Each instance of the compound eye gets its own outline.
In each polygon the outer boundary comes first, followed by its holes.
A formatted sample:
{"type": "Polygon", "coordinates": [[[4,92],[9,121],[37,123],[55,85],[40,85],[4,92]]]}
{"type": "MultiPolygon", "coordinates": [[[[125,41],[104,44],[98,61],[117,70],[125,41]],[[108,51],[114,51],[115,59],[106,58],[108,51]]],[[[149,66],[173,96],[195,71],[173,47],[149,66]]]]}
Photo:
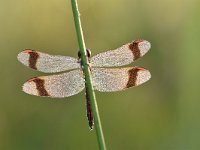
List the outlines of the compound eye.
{"type": "Polygon", "coordinates": [[[86,50],[87,52],[87,57],[90,58],[91,56],[91,50],[87,48],[86,50]]]}
{"type": "Polygon", "coordinates": [[[81,57],[81,53],[82,52],[78,51],[78,56],[79,60],[81,57]]]}

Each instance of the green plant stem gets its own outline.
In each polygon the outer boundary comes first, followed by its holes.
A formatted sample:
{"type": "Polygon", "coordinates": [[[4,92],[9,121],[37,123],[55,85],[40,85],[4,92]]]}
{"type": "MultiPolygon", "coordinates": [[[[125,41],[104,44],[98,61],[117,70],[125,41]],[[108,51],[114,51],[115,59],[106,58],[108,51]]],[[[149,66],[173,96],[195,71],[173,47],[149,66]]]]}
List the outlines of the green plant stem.
{"type": "Polygon", "coordinates": [[[81,25],[80,16],[78,9],[77,2],[76,0],[71,0],[72,8],[74,19],[77,36],[80,50],[82,64],[83,66],[83,70],[85,75],[86,85],[88,89],[88,93],[92,109],[92,111],[94,118],[94,124],[98,141],[99,147],[100,150],[106,150],[105,142],[102,129],[100,118],[99,114],[96,100],[94,90],[93,90],[91,74],[89,66],[85,44],[83,34],[81,25]]]}

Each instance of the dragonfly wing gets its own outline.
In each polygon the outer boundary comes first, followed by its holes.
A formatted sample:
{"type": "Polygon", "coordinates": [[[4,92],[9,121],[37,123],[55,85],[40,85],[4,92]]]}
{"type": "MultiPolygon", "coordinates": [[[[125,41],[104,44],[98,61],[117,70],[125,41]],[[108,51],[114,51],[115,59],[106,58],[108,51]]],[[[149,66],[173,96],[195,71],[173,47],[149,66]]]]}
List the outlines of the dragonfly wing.
{"type": "Polygon", "coordinates": [[[85,80],[84,82],[83,74],[81,70],[74,70],[69,72],[55,75],[45,76],[44,76],[33,78],[24,83],[23,87],[23,91],[29,94],[39,96],[45,96],[55,98],[59,98],[68,97],[76,94],[80,92],[84,89],[85,85],[85,80]]]}
{"type": "Polygon", "coordinates": [[[27,66],[33,69],[38,70],[42,72],[48,73],[52,73],[64,71],[73,69],[80,68],[80,64],[79,64],[77,59],[72,57],[66,56],[55,55],[51,55],[44,53],[32,50],[25,50],[21,52],[20,52],[17,57],[20,62],[26,66],[27,66]]]}
{"type": "Polygon", "coordinates": [[[112,50],[98,54],[91,58],[91,62],[92,66],[97,67],[106,67],[121,66],[129,64],[146,54],[149,50],[151,46],[149,42],[144,40],[136,40],[134,41],[126,44],[114,50],[112,50]]]}
{"type": "Polygon", "coordinates": [[[94,68],[92,69],[93,83],[94,89],[103,92],[110,92],[119,91],[132,87],[137,86],[147,81],[151,78],[151,75],[149,71],[143,68],[125,67],[127,68],[111,68],[94,68]]]}

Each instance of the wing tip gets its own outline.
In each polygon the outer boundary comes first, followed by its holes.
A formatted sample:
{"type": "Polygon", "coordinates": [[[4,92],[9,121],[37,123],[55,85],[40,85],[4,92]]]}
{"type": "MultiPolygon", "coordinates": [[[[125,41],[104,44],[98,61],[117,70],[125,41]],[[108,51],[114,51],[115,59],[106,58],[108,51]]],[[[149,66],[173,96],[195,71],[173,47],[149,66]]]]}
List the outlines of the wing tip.
{"type": "Polygon", "coordinates": [[[18,61],[27,66],[29,65],[29,57],[28,53],[27,53],[23,51],[22,50],[19,54],[18,52],[17,59],[18,61]]]}
{"type": "Polygon", "coordinates": [[[135,82],[136,86],[139,85],[140,85],[146,82],[151,78],[151,74],[150,71],[144,68],[137,68],[138,72],[137,70],[137,75],[136,84],[135,82]]]}
{"type": "Polygon", "coordinates": [[[138,44],[138,49],[140,50],[141,56],[145,55],[150,49],[151,47],[151,43],[146,40],[136,40],[135,42],[139,43],[138,44]]]}
{"type": "Polygon", "coordinates": [[[140,85],[148,81],[151,77],[150,71],[144,68],[140,67],[138,67],[134,68],[136,67],[132,68],[128,71],[129,75],[129,77],[126,87],[127,88],[140,85]]]}
{"type": "Polygon", "coordinates": [[[151,46],[150,42],[149,42],[145,40],[136,40],[128,44],[128,48],[132,51],[133,55],[133,60],[135,60],[143,56],[144,55],[150,50],[151,46]]]}
{"type": "Polygon", "coordinates": [[[50,96],[45,87],[45,83],[44,79],[41,78],[43,77],[38,78],[40,77],[37,77],[30,79],[26,81],[22,87],[22,90],[26,93],[33,95],[40,96],[50,96]]]}
{"type": "Polygon", "coordinates": [[[28,80],[23,84],[22,88],[22,92],[23,91],[28,94],[32,95],[39,96],[38,93],[37,88],[36,90],[36,86],[33,81],[35,78],[33,78],[28,80]]]}

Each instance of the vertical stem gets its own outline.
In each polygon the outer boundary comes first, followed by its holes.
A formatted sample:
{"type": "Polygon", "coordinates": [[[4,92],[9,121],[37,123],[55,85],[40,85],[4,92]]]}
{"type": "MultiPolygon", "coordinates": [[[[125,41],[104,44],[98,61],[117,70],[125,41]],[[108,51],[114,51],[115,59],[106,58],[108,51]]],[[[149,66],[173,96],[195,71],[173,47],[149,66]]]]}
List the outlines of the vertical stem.
{"type": "Polygon", "coordinates": [[[80,16],[78,9],[77,2],[76,0],[71,0],[72,8],[74,19],[77,36],[80,50],[82,64],[83,66],[83,70],[85,75],[86,85],[88,90],[88,94],[90,98],[91,101],[92,111],[94,118],[94,124],[98,141],[99,147],[100,150],[106,150],[105,142],[102,129],[100,118],[97,105],[96,99],[92,84],[91,73],[89,67],[89,63],[88,61],[86,49],[84,39],[81,25],[80,16]]]}

